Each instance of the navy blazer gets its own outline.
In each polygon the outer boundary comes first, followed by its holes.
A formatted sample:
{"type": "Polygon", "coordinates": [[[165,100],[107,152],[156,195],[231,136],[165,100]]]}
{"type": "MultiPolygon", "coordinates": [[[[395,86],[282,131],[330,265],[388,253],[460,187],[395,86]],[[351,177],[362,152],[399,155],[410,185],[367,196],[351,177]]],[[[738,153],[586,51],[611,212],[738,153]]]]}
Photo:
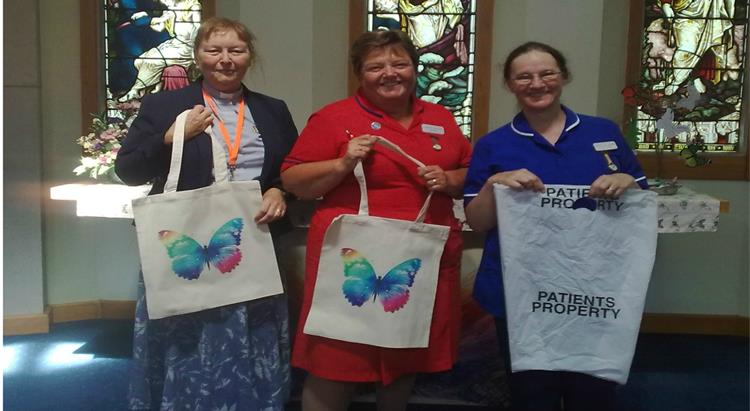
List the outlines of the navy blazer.
{"type": "MultiPolygon", "coordinates": [[[[115,165],[115,172],[124,183],[131,185],[153,184],[150,194],[162,193],[167,178],[171,155],[171,144],[164,144],[164,135],[180,113],[204,102],[200,81],[180,89],[149,94],[143,98],[139,112],[129,129],[116,158],[115,165]]],[[[293,146],[298,134],[289,110],[283,101],[250,90],[242,86],[245,102],[249,108],[264,144],[265,153],[263,165],[259,180],[263,192],[272,187],[282,189],[280,177],[280,168],[284,158],[293,146]]],[[[189,190],[207,186],[213,183],[213,165],[211,140],[207,133],[203,132],[184,143],[183,160],[177,191],[189,190]]]]}

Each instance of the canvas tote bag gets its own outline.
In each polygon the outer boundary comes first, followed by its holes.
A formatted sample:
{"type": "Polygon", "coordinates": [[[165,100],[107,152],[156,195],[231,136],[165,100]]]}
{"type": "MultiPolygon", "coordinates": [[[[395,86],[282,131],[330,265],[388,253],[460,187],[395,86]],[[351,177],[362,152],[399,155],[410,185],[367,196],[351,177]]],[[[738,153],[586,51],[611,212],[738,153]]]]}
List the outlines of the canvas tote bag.
{"type": "Polygon", "coordinates": [[[212,141],[214,184],[194,190],[176,191],[181,166],[184,138],[186,110],[176,119],[170,169],[163,193],[133,200],[133,209],[145,287],[149,318],[156,319],[251,300],[284,292],[268,226],[255,224],[254,217],[262,205],[262,195],[258,181],[230,181],[223,148],[211,134],[211,126],[206,129],[212,141]]]}
{"type": "MultiPolygon", "coordinates": [[[[368,199],[363,167],[359,162],[354,170],[361,192],[359,211],[358,215],[342,215],[335,218],[325,233],[311,308],[304,329],[305,334],[389,348],[427,348],[438,277],[440,260],[450,227],[423,223],[433,193],[430,193],[414,221],[369,216],[368,199]]],[[[418,166],[425,166],[383,138],[379,143],[407,157],[418,166]]]]}
{"type": "Polygon", "coordinates": [[[648,190],[629,189],[618,199],[593,199],[587,196],[588,186],[546,186],[544,193],[514,191],[504,186],[494,185],[512,367],[513,372],[528,370],[556,370],[575,371],[624,384],[627,380],[638,334],[647,289],[655,257],[657,234],[657,217],[656,194],[648,190]]]}

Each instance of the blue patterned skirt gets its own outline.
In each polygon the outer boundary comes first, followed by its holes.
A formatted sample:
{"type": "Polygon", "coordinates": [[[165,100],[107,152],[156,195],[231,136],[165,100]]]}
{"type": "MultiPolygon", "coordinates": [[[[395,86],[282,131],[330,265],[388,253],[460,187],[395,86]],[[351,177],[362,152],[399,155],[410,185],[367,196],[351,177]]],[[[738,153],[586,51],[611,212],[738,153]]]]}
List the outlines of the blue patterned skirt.
{"type": "Polygon", "coordinates": [[[200,411],[283,410],[289,395],[290,384],[288,314],[286,295],[279,295],[194,313],[153,320],[148,319],[144,282],[141,276],[138,286],[138,297],[135,316],[133,366],[128,396],[129,408],[135,410],[185,410],[200,411]]]}

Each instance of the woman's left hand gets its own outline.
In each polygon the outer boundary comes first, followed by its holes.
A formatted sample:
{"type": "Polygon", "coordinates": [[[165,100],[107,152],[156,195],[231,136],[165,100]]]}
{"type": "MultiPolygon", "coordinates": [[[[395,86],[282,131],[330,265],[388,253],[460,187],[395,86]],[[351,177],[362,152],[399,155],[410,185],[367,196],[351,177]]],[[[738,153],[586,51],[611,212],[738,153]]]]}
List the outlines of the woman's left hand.
{"type": "Polygon", "coordinates": [[[614,173],[616,174],[604,175],[597,178],[592,184],[589,191],[589,196],[597,198],[616,198],[622,195],[627,188],[636,185],[634,178],[631,175],[623,173],[614,173]]]}
{"type": "Polygon", "coordinates": [[[431,191],[444,191],[448,184],[448,178],[444,170],[440,167],[436,165],[427,165],[429,166],[422,167],[418,169],[418,175],[424,179],[426,187],[431,191]]]}
{"type": "Polygon", "coordinates": [[[277,188],[270,188],[264,194],[263,192],[261,210],[255,215],[255,222],[258,224],[266,224],[283,218],[287,210],[286,202],[282,191],[277,188]]]}

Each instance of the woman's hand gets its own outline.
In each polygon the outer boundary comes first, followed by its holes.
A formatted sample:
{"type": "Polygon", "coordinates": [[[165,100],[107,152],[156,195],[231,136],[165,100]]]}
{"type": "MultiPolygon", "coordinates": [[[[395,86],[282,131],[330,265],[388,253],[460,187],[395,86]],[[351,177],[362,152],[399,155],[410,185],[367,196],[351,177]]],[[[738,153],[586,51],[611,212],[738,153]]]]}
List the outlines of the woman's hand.
{"type": "Polygon", "coordinates": [[[425,185],[430,191],[443,193],[455,198],[461,198],[463,193],[463,185],[467,170],[466,168],[462,168],[454,170],[445,171],[439,165],[429,165],[418,168],[418,175],[425,180],[425,185]]]}
{"type": "Polygon", "coordinates": [[[358,161],[365,159],[372,150],[379,137],[365,134],[357,137],[353,137],[347,142],[346,151],[343,156],[337,158],[294,165],[281,173],[281,179],[285,189],[301,199],[315,199],[325,195],[329,191],[340,184],[354,169],[358,161]]]}
{"type": "Polygon", "coordinates": [[[497,173],[489,177],[477,195],[465,208],[465,214],[467,218],[467,222],[474,231],[481,232],[487,231],[493,228],[497,225],[496,209],[493,185],[497,183],[508,187],[517,191],[530,190],[538,192],[544,192],[544,185],[540,178],[526,169],[520,169],[511,171],[497,173]]]}
{"type": "Polygon", "coordinates": [[[436,165],[429,165],[424,167],[420,167],[418,170],[418,175],[425,180],[426,187],[431,191],[444,191],[448,183],[448,179],[445,171],[440,167],[436,165]]]}
{"type": "Polygon", "coordinates": [[[622,195],[627,188],[636,185],[635,180],[631,175],[623,173],[614,173],[616,174],[602,175],[595,180],[592,184],[589,191],[589,196],[599,198],[616,198],[622,195]]]}
{"type": "Polygon", "coordinates": [[[342,171],[347,173],[354,169],[358,161],[364,160],[368,156],[379,137],[367,134],[352,138],[349,142],[346,153],[339,159],[343,167],[342,171]]]}
{"type": "MultiPolygon", "coordinates": [[[[184,140],[188,141],[202,132],[213,123],[214,118],[211,110],[202,105],[196,105],[188,112],[186,120],[184,135],[184,140]]],[[[173,140],[175,124],[173,123],[164,135],[164,144],[171,144],[173,140]]]]}
{"type": "Polygon", "coordinates": [[[522,169],[497,173],[490,177],[485,184],[485,187],[490,187],[496,183],[504,185],[516,191],[530,190],[538,192],[542,192],[544,189],[544,185],[540,178],[531,172],[524,168],[522,169]]]}
{"type": "Polygon", "coordinates": [[[270,188],[262,195],[262,205],[260,211],[255,215],[254,219],[257,224],[268,224],[281,218],[285,215],[287,208],[283,193],[279,188],[270,188]]]}

